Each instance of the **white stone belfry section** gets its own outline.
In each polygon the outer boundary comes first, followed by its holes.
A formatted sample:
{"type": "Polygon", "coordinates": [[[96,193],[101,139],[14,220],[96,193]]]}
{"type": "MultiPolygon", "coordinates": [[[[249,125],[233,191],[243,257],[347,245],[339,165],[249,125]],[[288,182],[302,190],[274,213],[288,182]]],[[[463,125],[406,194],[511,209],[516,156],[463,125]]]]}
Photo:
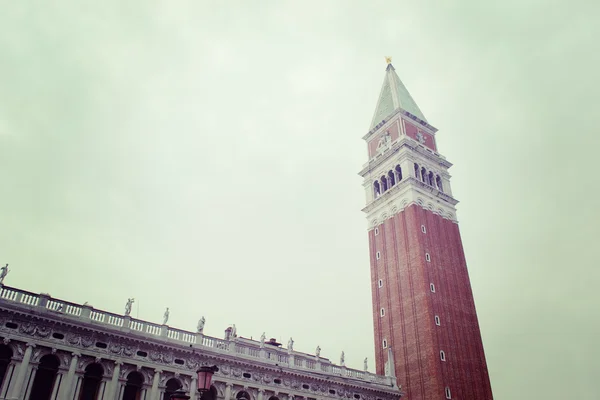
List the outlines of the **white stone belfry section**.
{"type": "Polygon", "coordinates": [[[389,63],[373,121],[372,128],[363,138],[371,149],[369,160],[359,173],[364,179],[363,183],[366,199],[366,206],[363,210],[367,215],[368,229],[373,229],[387,219],[392,217],[409,206],[414,204],[457,223],[455,206],[459,202],[452,197],[449,168],[453,165],[435,150],[435,137],[437,130],[426,121],[420,110],[398,77],[393,67],[389,63]],[[409,124],[416,133],[411,136],[406,132],[409,124]],[[426,144],[426,136],[430,140],[426,144]]]}

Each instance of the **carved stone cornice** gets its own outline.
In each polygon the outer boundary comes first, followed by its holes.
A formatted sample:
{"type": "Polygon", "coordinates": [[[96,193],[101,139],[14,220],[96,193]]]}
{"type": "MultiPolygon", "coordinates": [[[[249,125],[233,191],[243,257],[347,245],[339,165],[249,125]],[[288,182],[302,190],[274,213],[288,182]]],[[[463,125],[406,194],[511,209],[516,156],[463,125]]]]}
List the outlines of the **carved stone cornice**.
{"type": "Polygon", "coordinates": [[[0,301],[0,314],[19,326],[15,329],[8,328],[5,324],[0,326],[0,331],[4,337],[7,332],[21,349],[18,353],[22,355],[25,342],[37,347],[33,359],[38,360],[43,352],[51,352],[53,347],[62,359],[60,363],[69,366],[71,353],[82,354],[77,364],[81,372],[89,362],[98,362],[105,368],[105,375],[111,375],[113,371],[112,366],[122,364],[119,379],[124,380],[129,372],[138,368],[143,374],[146,384],[151,383],[156,369],[164,371],[165,375],[173,376],[180,373],[180,381],[189,383],[197,368],[202,365],[216,365],[221,369],[214,375],[215,382],[223,381],[227,384],[233,384],[250,388],[261,387],[265,390],[287,392],[307,397],[341,397],[329,394],[329,390],[344,391],[360,394],[364,398],[376,396],[386,400],[398,397],[397,387],[387,387],[381,384],[372,384],[364,380],[321,372],[315,369],[300,369],[239,356],[235,353],[227,352],[205,351],[201,348],[178,345],[172,342],[160,342],[160,338],[140,338],[133,332],[127,335],[116,329],[104,326],[91,327],[65,321],[57,321],[55,314],[34,315],[23,313],[16,306],[0,301]]]}

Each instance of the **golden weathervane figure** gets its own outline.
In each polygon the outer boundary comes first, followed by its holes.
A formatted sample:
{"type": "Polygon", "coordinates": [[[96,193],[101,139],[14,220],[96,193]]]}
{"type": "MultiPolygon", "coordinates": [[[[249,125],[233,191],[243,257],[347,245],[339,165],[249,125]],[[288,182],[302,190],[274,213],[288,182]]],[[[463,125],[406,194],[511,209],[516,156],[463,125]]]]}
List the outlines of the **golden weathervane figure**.
{"type": "Polygon", "coordinates": [[[385,59],[387,64],[391,64],[392,60],[392,57],[390,56],[385,56],[385,59]]]}

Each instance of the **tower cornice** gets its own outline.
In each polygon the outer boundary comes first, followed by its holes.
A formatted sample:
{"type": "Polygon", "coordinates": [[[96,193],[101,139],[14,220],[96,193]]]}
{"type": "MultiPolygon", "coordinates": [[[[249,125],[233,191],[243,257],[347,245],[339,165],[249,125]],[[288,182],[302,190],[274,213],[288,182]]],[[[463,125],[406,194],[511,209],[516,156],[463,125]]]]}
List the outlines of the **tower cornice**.
{"type": "Polygon", "coordinates": [[[379,123],[365,135],[363,136],[362,140],[368,140],[371,136],[375,134],[385,125],[389,122],[393,121],[394,117],[401,115],[407,117],[413,121],[417,123],[432,135],[436,133],[438,129],[434,127],[427,122],[417,117],[401,108],[399,108],[393,113],[379,123]]]}
{"type": "Polygon", "coordinates": [[[395,200],[398,194],[405,191],[406,189],[411,187],[417,189],[417,191],[428,199],[444,200],[447,206],[453,207],[460,202],[459,201],[433,187],[428,185],[413,177],[409,177],[388,190],[368,204],[361,210],[366,213],[369,213],[383,204],[390,200],[395,200]]]}
{"type": "Polygon", "coordinates": [[[380,166],[387,162],[388,160],[399,152],[401,148],[405,146],[417,154],[425,158],[426,160],[446,169],[450,168],[453,164],[445,159],[443,156],[408,137],[402,137],[392,144],[391,148],[382,154],[379,154],[367,162],[359,173],[360,176],[364,177],[369,173],[375,170],[380,166]]]}

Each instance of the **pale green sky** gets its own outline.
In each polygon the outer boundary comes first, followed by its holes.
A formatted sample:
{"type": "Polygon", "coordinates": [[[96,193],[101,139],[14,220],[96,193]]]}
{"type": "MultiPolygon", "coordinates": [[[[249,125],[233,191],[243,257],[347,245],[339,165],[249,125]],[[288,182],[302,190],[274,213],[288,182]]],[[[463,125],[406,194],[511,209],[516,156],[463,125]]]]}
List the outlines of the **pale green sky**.
{"type": "Polygon", "coordinates": [[[438,149],[455,165],[451,170],[459,218],[494,391],[496,399],[598,399],[600,278],[597,156],[600,57],[598,53],[600,4],[595,1],[362,1],[161,1],[45,2],[3,0],[0,5],[0,260],[12,264],[7,284],[121,313],[127,297],[136,297],[140,318],[160,322],[165,306],[171,307],[171,325],[193,330],[200,315],[207,316],[206,333],[217,337],[233,322],[242,336],[294,337],[297,350],[311,352],[320,344],[324,356],[337,360],[344,349],[348,365],[359,369],[365,356],[373,359],[368,251],[362,182],[357,173],[366,159],[366,147],[362,140],[371,120],[385,68],[384,55],[393,55],[395,68],[428,119],[438,130],[438,149]]]}

